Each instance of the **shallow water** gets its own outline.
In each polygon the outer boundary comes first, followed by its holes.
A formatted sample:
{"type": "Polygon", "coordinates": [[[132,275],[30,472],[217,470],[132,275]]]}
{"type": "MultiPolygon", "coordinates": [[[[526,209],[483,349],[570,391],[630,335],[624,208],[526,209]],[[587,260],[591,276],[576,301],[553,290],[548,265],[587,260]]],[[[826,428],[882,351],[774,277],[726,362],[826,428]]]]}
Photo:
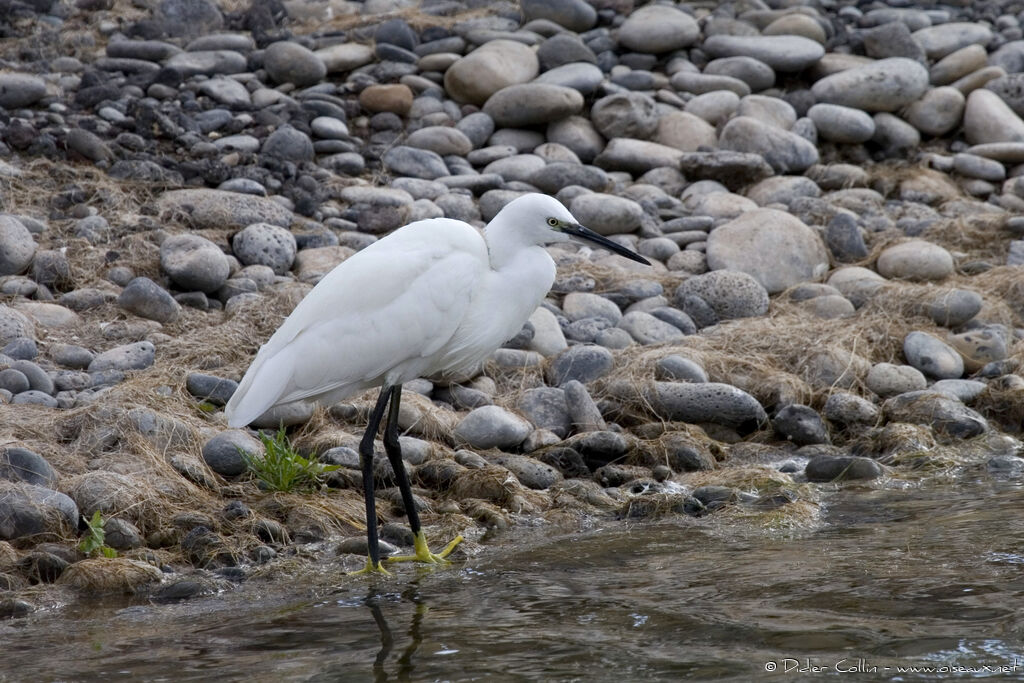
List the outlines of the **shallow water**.
{"type": "Polygon", "coordinates": [[[391,580],[320,576],[318,589],[295,583],[270,590],[254,581],[217,596],[171,605],[95,603],[36,613],[25,619],[0,622],[0,680],[303,681],[559,680],[571,681],[808,679],[827,675],[865,680],[933,680],[939,677],[1024,677],[1024,487],[978,478],[926,489],[846,489],[825,496],[822,527],[814,531],[765,535],[707,520],[626,526],[615,524],[581,534],[550,537],[540,528],[510,547],[507,540],[445,571],[427,571],[404,565],[391,580]],[[948,667],[907,673],[901,667],[948,667]]]}

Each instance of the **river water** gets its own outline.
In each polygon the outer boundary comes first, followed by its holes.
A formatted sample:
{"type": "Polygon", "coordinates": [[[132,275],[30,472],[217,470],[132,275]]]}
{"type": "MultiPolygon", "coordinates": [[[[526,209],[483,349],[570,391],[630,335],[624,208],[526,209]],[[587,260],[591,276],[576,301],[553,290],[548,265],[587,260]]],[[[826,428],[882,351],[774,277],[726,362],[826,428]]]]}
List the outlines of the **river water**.
{"type": "Polygon", "coordinates": [[[976,473],[927,487],[842,488],[823,496],[821,522],[810,530],[759,533],[712,518],[628,525],[616,522],[578,534],[556,536],[541,527],[495,541],[486,551],[444,570],[423,570],[404,564],[393,579],[359,579],[330,568],[315,576],[271,583],[247,582],[234,591],[176,604],[95,602],[36,612],[27,618],[0,622],[0,680],[296,681],[541,681],[807,680],[828,677],[862,681],[986,677],[1024,680],[1024,487],[976,473]]]}

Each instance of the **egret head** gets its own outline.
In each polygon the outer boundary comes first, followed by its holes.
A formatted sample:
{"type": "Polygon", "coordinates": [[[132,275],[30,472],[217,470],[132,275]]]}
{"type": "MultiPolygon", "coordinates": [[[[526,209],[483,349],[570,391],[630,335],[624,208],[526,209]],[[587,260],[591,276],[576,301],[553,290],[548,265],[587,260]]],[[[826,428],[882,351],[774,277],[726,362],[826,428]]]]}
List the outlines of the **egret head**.
{"type": "Polygon", "coordinates": [[[506,205],[495,218],[495,222],[508,222],[532,244],[543,245],[574,240],[592,243],[635,261],[650,265],[646,259],[627,248],[579,224],[566,207],[561,202],[550,196],[536,193],[531,193],[517,198],[506,205]]]}

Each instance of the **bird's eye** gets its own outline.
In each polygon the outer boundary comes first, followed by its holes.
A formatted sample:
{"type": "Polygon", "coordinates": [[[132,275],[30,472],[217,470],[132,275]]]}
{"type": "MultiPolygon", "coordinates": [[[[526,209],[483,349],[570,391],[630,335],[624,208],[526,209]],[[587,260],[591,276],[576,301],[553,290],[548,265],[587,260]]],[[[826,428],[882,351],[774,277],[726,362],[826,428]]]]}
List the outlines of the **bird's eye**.
{"type": "Polygon", "coordinates": [[[552,217],[547,219],[547,222],[549,226],[554,227],[558,227],[560,223],[558,219],[552,217]]]}

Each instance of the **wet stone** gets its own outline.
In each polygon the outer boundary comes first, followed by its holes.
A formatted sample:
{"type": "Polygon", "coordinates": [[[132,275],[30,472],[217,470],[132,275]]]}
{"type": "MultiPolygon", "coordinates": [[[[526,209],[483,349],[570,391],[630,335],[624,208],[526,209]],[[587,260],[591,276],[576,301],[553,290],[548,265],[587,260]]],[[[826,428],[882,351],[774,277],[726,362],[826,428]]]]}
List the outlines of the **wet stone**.
{"type": "Polygon", "coordinates": [[[868,458],[856,456],[826,455],[818,455],[811,459],[806,466],[805,473],[809,481],[818,482],[833,482],[851,480],[868,480],[880,477],[883,472],[881,466],[876,462],[868,458]]]}
{"type": "Polygon", "coordinates": [[[783,437],[800,446],[814,444],[826,444],[830,442],[827,428],[818,413],[808,406],[792,404],[779,409],[772,421],[773,427],[783,437]]]}

